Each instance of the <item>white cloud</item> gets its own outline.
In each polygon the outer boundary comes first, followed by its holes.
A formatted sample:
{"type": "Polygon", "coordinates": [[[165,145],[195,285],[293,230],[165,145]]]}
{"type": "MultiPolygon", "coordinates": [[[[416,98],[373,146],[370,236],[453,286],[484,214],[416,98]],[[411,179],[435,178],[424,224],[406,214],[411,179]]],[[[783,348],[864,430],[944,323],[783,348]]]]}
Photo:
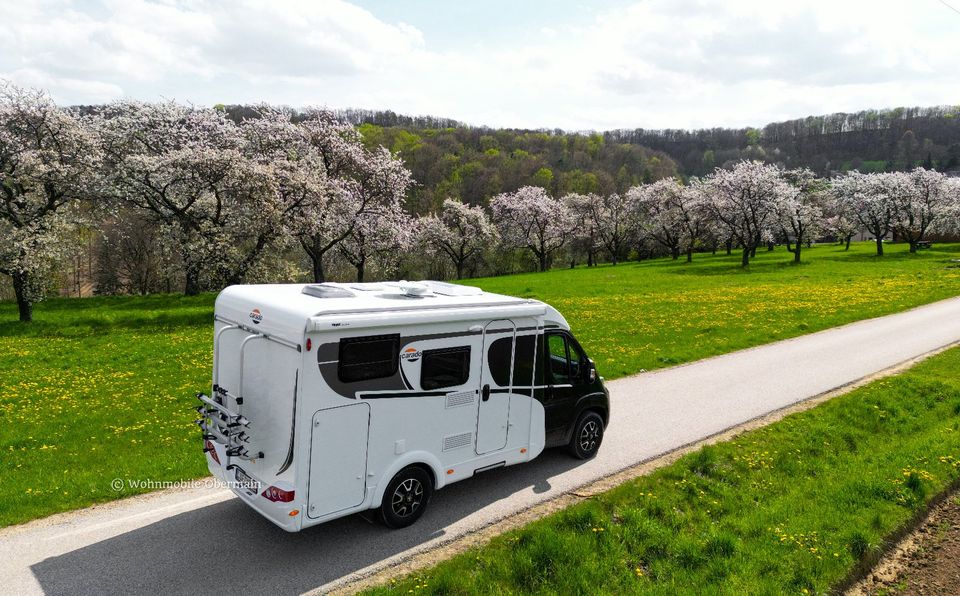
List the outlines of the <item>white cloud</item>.
{"type": "Polygon", "coordinates": [[[746,125],[825,112],[889,106],[955,102],[960,93],[955,57],[960,54],[960,17],[933,0],[916,3],[820,0],[780,3],[745,0],[650,0],[600,11],[590,22],[531,23],[513,44],[488,43],[465,23],[462,44],[442,51],[430,47],[423,32],[408,23],[387,23],[368,11],[341,0],[218,3],[205,0],[109,0],[83,7],[68,0],[49,0],[34,4],[0,0],[0,33],[7,47],[0,55],[0,76],[26,84],[47,86],[61,102],[88,103],[126,95],[147,99],[170,97],[199,103],[267,101],[284,104],[379,108],[452,117],[470,122],[504,126],[586,128],[746,125]]]}

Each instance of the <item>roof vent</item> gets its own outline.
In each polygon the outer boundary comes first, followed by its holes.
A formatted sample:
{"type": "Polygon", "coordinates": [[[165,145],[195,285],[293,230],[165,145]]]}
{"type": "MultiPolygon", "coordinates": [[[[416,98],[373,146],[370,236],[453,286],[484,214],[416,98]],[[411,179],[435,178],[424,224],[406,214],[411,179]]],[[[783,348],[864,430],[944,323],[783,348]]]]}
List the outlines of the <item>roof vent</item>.
{"type": "Polygon", "coordinates": [[[421,282],[401,280],[398,283],[399,288],[402,293],[408,296],[415,297],[425,296],[431,293],[430,287],[426,283],[421,282]]]}
{"type": "Polygon", "coordinates": [[[347,298],[356,296],[353,293],[341,287],[327,284],[315,284],[305,286],[302,291],[303,294],[319,298],[347,298]]]}

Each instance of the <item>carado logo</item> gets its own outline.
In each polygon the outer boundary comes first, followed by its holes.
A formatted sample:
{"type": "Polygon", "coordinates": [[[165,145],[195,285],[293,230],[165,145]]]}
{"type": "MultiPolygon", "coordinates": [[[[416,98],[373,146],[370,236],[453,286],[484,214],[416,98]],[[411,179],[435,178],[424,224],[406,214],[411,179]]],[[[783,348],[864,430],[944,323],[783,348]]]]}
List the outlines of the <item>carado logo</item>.
{"type": "Polygon", "coordinates": [[[263,318],[260,310],[256,308],[250,312],[249,316],[252,321],[256,324],[260,324],[263,318]]]}
{"type": "Polygon", "coordinates": [[[402,352],[400,356],[402,360],[413,363],[418,361],[421,357],[421,352],[415,348],[409,347],[402,352]]]}

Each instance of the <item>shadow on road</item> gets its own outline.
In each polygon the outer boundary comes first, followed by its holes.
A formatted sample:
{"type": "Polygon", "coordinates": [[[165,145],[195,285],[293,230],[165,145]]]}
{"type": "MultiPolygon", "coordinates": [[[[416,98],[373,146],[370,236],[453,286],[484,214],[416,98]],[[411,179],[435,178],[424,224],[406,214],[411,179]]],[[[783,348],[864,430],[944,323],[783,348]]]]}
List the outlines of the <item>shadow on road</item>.
{"type": "Polygon", "coordinates": [[[32,565],[32,571],[46,594],[123,594],[158,591],[167,594],[197,594],[205,591],[286,594],[299,593],[319,586],[444,534],[445,528],[483,507],[530,487],[537,494],[550,490],[548,479],[582,464],[559,450],[549,450],[531,463],[487,472],[437,491],[426,514],[413,527],[391,531],[356,514],[293,534],[284,532],[236,499],[183,513],[113,538],[32,565]]]}

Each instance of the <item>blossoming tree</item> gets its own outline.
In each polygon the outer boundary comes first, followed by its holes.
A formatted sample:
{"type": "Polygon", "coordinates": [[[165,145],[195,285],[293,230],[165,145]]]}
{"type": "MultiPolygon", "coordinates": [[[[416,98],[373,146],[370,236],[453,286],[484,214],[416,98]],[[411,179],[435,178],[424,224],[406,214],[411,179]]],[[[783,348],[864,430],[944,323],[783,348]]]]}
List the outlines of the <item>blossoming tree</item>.
{"type": "Polygon", "coordinates": [[[472,260],[480,256],[482,252],[496,241],[498,233],[482,207],[465,205],[458,200],[445,199],[440,214],[425,216],[421,222],[421,231],[427,243],[450,259],[456,272],[457,279],[462,279],[466,265],[472,260]]]}
{"type": "Polygon", "coordinates": [[[945,219],[955,198],[951,196],[951,184],[943,173],[918,167],[908,174],[896,174],[897,183],[893,187],[899,191],[893,194],[895,206],[895,215],[892,226],[898,236],[909,243],[911,252],[916,252],[918,243],[924,239],[927,231],[945,219]]]}
{"type": "Polygon", "coordinates": [[[794,254],[794,263],[800,263],[803,244],[814,241],[824,227],[823,204],[828,187],[823,180],[817,178],[811,170],[804,168],[784,172],[783,175],[788,184],[779,195],[775,208],[777,220],[789,252],[794,254]]]}
{"type": "Polygon", "coordinates": [[[100,153],[94,136],[86,125],[72,114],[56,105],[46,93],[0,83],[0,272],[12,276],[20,321],[32,321],[34,303],[43,297],[44,277],[63,254],[66,247],[65,235],[75,224],[77,202],[94,194],[95,174],[100,162],[100,153]]]}
{"type": "Polygon", "coordinates": [[[496,196],[490,201],[490,207],[493,214],[493,220],[507,246],[529,250],[537,260],[540,271],[546,271],[553,256],[567,243],[571,236],[570,214],[565,204],[560,200],[550,197],[544,189],[539,187],[525,186],[512,193],[503,193],[496,196]]]}
{"type": "Polygon", "coordinates": [[[868,174],[852,171],[834,181],[833,190],[843,209],[854,215],[861,226],[874,236],[876,244],[876,251],[878,256],[884,255],[883,244],[884,239],[891,230],[894,219],[896,205],[890,191],[892,186],[890,178],[880,174],[868,174]]]}
{"type": "Polygon", "coordinates": [[[764,239],[771,237],[771,229],[776,219],[776,206],[784,196],[793,192],[779,167],[756,161],[743,161],[728,169],[717,169],[708,179],[707,205],[713,218],[726,234],[742,248],[741,264],[745,267],[749,265],[749,260],[764,239]]]}
{"type": "MultiPolygon", "coordinates": [[[[320,192],[313,193],[287,222],[288,228],[312,261],[314,282],[325,282],[324,259],[329,252],[347,240],[360,223],[364,222],[369,230],[359,232],[357,237],[366,237],[373,230],[383,230],[383,223],[396,221],[395,213],[402,210],[402,201],[413,182],[410,173],[400,160],[383,147],[368,149],[364,147],[360,134],[351,126],[336,119],[330,111],[318,111],[299,124],[322,172],[325,184],[320,192]]],[[[362,278],[363,272],[358,268],[358,276],[362,278]]]]}
{"type": "Polygon", "coordinates": [[[97,123],[105,153],[106,179],[114,198],[153,214],[176,239],[183,259],[186,295],[197,294],[204,287],[237,282],[279,232],[282,208],[271,162],[250,156],[242,130],[217,110],[197,108],[170,102],[152,104],[130,101],[113,103],[98,117],[97,123]]]}

